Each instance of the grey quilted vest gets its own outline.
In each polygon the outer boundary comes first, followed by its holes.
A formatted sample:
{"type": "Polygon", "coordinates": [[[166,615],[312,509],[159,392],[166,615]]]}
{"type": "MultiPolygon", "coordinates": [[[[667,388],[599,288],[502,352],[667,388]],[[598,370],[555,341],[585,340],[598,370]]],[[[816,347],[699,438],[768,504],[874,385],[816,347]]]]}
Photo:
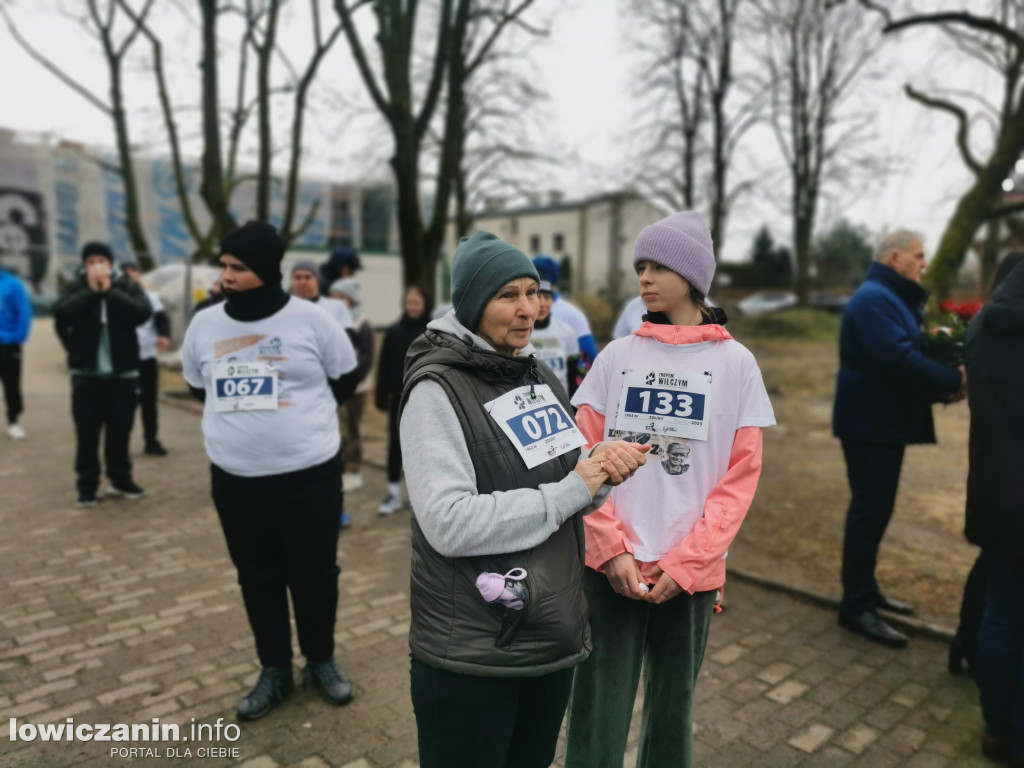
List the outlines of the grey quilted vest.
{"type": "MultiPolygon", "coordinates": [[[[581,517],[575,514],[544,542],[526,551],[465,558],[450,558],[440,555],[428,543],[416,520],[412,520],[411,619],[410,646],[413,657],[429,665],[458,673],[485,676],[539,676],[585,661],[591,650],[586,601],[583,595],[584,535],[581,517]],[[525,568],[528,597],[525,609],[517,611],[484,600],[474,583],[481,572],[506,573],[514,568],[525,568]]],[[[516,387],[531,383],[548,383],[568,413],[572,413],[566,394],[550,370],[532,357],[516,358],[473,348],[450,334],[429,330],[412,344],[407,360],[402,408],[415,385],[426,378],[442,385],[460,419],[481,494],[533,487],[562,480],[576,465],[578,449],[529,470],[496,422],[484,411],[483,404],[516,387]]]]}

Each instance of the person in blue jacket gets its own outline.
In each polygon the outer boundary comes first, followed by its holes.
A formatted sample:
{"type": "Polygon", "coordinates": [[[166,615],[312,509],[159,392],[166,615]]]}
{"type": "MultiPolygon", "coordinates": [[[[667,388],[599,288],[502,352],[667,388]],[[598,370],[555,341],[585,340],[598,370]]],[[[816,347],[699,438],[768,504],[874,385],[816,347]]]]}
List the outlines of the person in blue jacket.
{"type": "Polygon", "coordinates": [[[879,245],[865,281],[852,297],[843,315],[839,344],[840,361],[833,415],[833,434],[841,440],[852,497],[845,524],[842,566],[843,596],[839,613],[839,625],[879,643],[895,647],[905,646],[908,639],[879,616],[879,609],[903,615],[913,614],[912,606],[884,597],[874,577],[878,548],[893,511],[906,444],[936,443],[931,404],[964,399],[966,391],[966,374],[962,365],[958,370],[928,359],[922,352],[922,312],[929,293],[919,284],[926,264],[921,236],[902,229],[886,236],[879,245]]]}
{"type": "Polygon", "coordinates": [[[554,300],[551,310],[551,317],[571,327],[576,332],[581,354],[588,370],[597,356],[598,352],[597,346],[587,318],[583,311],[561,297],[558,291],[560,268],[557,262],[549,256],[539,255],[533,258],[533,263],[541,279],[550,283],[554,300]]]}
{"type": "Polygon", "coordinates": [[[26,433],[19,423],[19,416],[23,411],[23,400],[21,390],[21,374],[22,346],[28,338],[32,321],[32,310],[28,295],[20,279],[14,275],[0,269],[0,379],[6,405],[9,437],[15,440],[25,439],[26,433]]]}

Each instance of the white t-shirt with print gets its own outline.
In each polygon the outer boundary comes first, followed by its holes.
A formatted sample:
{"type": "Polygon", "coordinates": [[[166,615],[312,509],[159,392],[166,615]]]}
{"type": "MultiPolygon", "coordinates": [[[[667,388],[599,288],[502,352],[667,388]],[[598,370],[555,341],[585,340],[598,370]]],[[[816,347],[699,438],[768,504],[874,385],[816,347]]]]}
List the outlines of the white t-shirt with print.
{"type": "Polygon", "coordinates": [[[641,562],[657,562],[683,540],[702,516],[707,497],[728,469],[735,431],[742,427],[766,427],[775,423],[773,410],[754,356],[736,340],[713,341],[673,345],[647,337],[631,335],[607,344],[571,401],[574,406],[588,405],[605,417],[605,439],[627,439],[653,446],[647,461],[628,482],[614,488],[611,495],[615,513],[634,548],[634,557],[641,562]],[[706,440],[679,438],[666,433],[656,422],[642,425],[646,431],[622,430],[624,420],[619,416],[620,402],[628,374],[652,383],[699,380],[691,389],[708,389],[704,417],[708,430],[706,440]]]}
{"type": "Polygon", "coordinates": [[[340,445],[335,401],[328,382],[356,369],[356,355],[347,334],[327,313],[310,302],[292,297],[282,309],[269,317],[249,323],[229,318],[222,303],[197,314],[189,325],[182,351],[183,375],[190,386],[207,390],[202,423],[207,453],[213,463],[231,474],[247,477],[281,474],[316,466],[337,455],[340,445]],[[272,363],[278,374],[278,408],[267,410],[217,411],[214,366],[218,362],[272,363]]]}
{"type": "Polygon", "coordinates": [[[636,296],[623,306],[613,330],[613,338],[618,339],[627,336],[640,327],[643,323],[643,317],[647,313],[647,309],[640,296],[636,296]]]}
{"type": "Polygon", "coordinates": [[[136,329],[139,347],[139,354],[140,360],[146,360],[156,358],[157,354],[157,334],[154,314],[165,311],[158,294],[152,291],[146,290],[145,292],[151,306],[154,315],[136,329]]]}
{"type": "Polygon", "coordinates": [[[559,297],[553,300],[551,312],[553,319],[557,320],[567,325],[572,328],[578,338],[589,335],[592,333],[587,317],[579,308],[565,300],[564,298],[559,297]]]}
{"type": "Polygon", "coordinates": [[[536,349],[536,357],[549,366],[568,393],[567,374],[567,357],[580,355],[578,339],[572,328],[550,316],[550,321],[545,328],[534,327],[530,340],[536,349]]]}
{"type": "Polygon", "coordinates": [[[354,321],[350,310],[346,304],[342,301],[331,297],[322,296],[310,303],[321,308],[345,329],[349,329],[354,328],[354,321]]]}

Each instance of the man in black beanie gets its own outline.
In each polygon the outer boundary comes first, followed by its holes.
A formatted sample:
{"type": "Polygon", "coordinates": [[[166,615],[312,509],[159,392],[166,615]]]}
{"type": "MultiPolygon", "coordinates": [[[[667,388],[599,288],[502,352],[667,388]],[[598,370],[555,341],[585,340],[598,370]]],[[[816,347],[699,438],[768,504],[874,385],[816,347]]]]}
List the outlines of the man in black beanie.
{"type": "Polygon", "coordinates": [[[99,443],[101,431],[104,435],[104,461],[110,484],[107,494],[136,500],[146,493],[134,483],[128,451],[138,386],[139,350],[136,328],[152,316],[152,307],[143,289],[114,267],[113,253],[105,243],[89,242],[82,250],[83,266],[53,308],[55,328],[66,350],[72,377],[72,408],[77,438],[76,469],[79,507],[95,507],[100,478],[99,443]]]}

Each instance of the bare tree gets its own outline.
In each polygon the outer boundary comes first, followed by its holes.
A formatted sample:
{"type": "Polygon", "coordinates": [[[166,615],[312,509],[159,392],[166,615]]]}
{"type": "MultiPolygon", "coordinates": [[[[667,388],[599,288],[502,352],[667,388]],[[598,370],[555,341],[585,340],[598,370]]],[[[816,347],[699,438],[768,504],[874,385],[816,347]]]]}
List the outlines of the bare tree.
{"type": "Polygon", "coordinates": [[[125,202],[125,223],[134,256],[143,268],[152,268],[153,260],[141,219],[138,186],[132,155],[132,147],[124,93],[124,62],[140,31],[140,25],[153,7],[153,0],[143,0],[138,11],[131,15],[133,22],[119,33],[121,25],[117,11],[122,4],[114,0],[87,0],[81,19],[83,26],[97,38],[102,48],[109,79],[109,98],[105,99],[75,78],[67,69],[57,64],[53,58],[42,52],[24,37],[7,7],[0,2],[0,13],[11,35],[21,48],[53,75],[92,105],[109,116],[112,121],[117,152],[117,164],[113,169],[123,179],[125,202]]]}
{"type": "MultiPolygon", "coordinates": [[[[1024,152],[1024,7],[1019,0],[990,0],[987,16],[961,11],[915,14],[889,21],[884,30],[887,35],[916,27],[933,27],[944,31],[959,53],[966,57],[971,66],[988,66],[1002,78],[1000,103],[981,107],[989,118],[985,124],[992,126],[991,135],[983,137],[976,118],[977,105],[965,106],[977,97],[945,91],[927,93],[908,84],[904,89],[909,98],[929,108],[953,117],[957,125],[956,143],[961,158],[973,175],[973,183],[960,199],[944,231],[926,276],[938,299],[947,297],[977,232],[988,222],[1003,219],[1016,231],[1024,229],[1011,215],[1024,211],[1024,202],[1008,203],[1003,202],[1002,182],[1012,175],[1015,164],[1024,152]]],[[[996,235],[990,231],[988,250],[996,235]]]]}
{"type": "Polygon", "coordinates": [[[415,0],[358,0],[352,8],[342,0],[335,0],[335,7],[343,23],[350,48],[373,103],[387,122],[394,144],[391,162],[398,193],[398,218],[405,282],[435,283],[437,259],[444,236],[453,181],[460,166],[466,138],[465,96],[467,83],[503,31],[534,0],[503,0],[486,5],[482,0],[438,0],[425,77],[420,78],[416,70],[418,43],[428,38],[421,27],[421,5],[415,0]],[[440,138],[437,153],[437,169],[433,176],[434,210],[425,222],[420,204],[423,152],[428,134],[436,119],[440,138]],[[376,17],[375,37],[380,59],[380,74],[376,73],[353,21],[354,8],[369,3],[376,17]],[[480,48],[474,50],[467,36],[473,18],[491,18],[490,30],[480,38],[480,48]]]}
{"type": "Polygon", "coordinates": [[[832,7],[824,0],[752,0],[760,12],[760,23],[764,31],[764,88],[770,98],[770,121],[789,174],[797,293],[801,306],[809,305],[811,280],[812,242],[820,198],[826,185],[848,183],[852,172],[866,161],[856,153],[869,135],[870,117],[849,111],[849,102],[858,81],[879,48],[880,36],[875,17],[858,4],[848,3],[832,7]]]}
{"type": "MultiPolygon", "coordinates": [[[[371,98],[390,129],[394,144],[391,162],[398,193],[398,219],[405,283],[422,282],[432,286],[441,238],[434,235],[439,208],[443,232],[444,213],[449,195],[450,174],[439,174],[436,183],[435,212],[428,226],[424,225],[420,204],[420,158],[424,140],[439,103],[452,50],[461,50],[471,0],[458,0],[457,12],[454,0],[440,0],[439,16],[424,93],[417,99],[414,89],[414,52],[420,8],[417,0],[369,0],[377,20],[375,37],[381,60],[382,75],[375,73],[353,19],[354,11],[363,1],[350,8],[344,0],[336,0],[335,7],[343,23],[349,46],[371,98]]],[[[442,161],[451,164],[451,154],[441,151],[442,161]]]]}
{"type": "Polygon", "coordinates": [[[452,189],[455,206],[454,218],[459,235],[466,234],[472,225],[469,211],[471,196],[478,203],[488,190],[500,185],[506,193],[517,188],[514,167],[548,158],[539,152],[531,149],[526,135],[532,107],[544,97],[542,90],[525,78],[522,66],[517,66],[510,61],[521,57],[497,45],[507,27],[514,27],[535,37],[543,35],[542,31],[525,23],[522,17],[535,0],[477,0],[471,8],[462,49],[449,66],[446,100],[446,117],[452,120],[451,129],[442,136],[435,136],[437,152],[443,153],[445,137],[453,152],[452,189]]]}
{"type": "MultiPolygon", "coordinates": [[[[172,102],[166,72],[162,40],[150,23],[138,18],[139,28],[151,44],[151,59],[168,140],[179,202],[189,232],[197,244],[197,260],[212,259],[214,244],[237,225],[230,212],[230,198],[238,184],[250,177],[239,173],[238,160],[243,129],[255,110],[258,114],[256,218],[269,219],[270,186],[275,182],[272,166],[273,152],[271,126],[273,96],[290,92],[292,100],[288,169],[285,178],[285,208],[280,233],[288,243],[303,232],[317,211],[315,202],[299,225],[295,225],[307,98],[321,61],[340,34],[340,23],[324,35],[318,0],[309,0],[313,43],[305,68],[298,72],[275,45],[279,0],[257,5],[247,0],[245,7],[218,6],[216,0],[199,0],[201,43],[202,142],[200,195],[211,217],[211,226],[203,232],[190,202],[176,109],[172,102]],[[243,22],[243,44],[239,47],[235,101],[229,115],[226,146],[222,135],[225,130],[217,52],[223,50],[218,32],[218,18],[227,11],[239,11],[243,22]],[[270,74],[274,56],[285,60],[290,80],[275,87],[270,74]],[[248,98],[250,48],[257,57],[256,97],[248,98]]],[[[129,0],[116,0],[131,15],[129,0]]]]}
{"type": "Polygon", "coordinates": [[[733,54],[742,13],[752,5],[744,0],[631,0],[630,14],[637,22],[635,49],[642,55],[643,71],[639,83],[645,113],[655,116],[640,130],[649,137],[641,146],[639,187],[673,209],[706,209],[713,241],[720,251],[724,245],[729,211],[736,199],[753,185],[751,180],[730,184],[730,173],[741,139],[760,117],[764,94],[753,90],[736,71],[733,54]]]}
{"type": "Polygon", "coordinates": [[[551,153],[537,148],[539,142],[535,140],[538,106],[547,96],[527,74],[512,67],[501,67],[496,64],[486,68],[486,75],[471,83],[465,98],[466,143],[453,183],[454,219],[459,237],[468,234],[473,225],[472,211],[481,209],[491,200],[529,195],[538,188],[538,177],[546,166],[551,166],[560,161],[551,153]]]}
{"type": "Polygon", "coordinates": [[[324,57],[343,31],[339,21],[325,33],[319,0],[310,0],[309,6],[312,43],[308,60],[300,71],[277,49],[276,38],[282,0],[270,0],[258,7],[250,0],[246,0],[247,39],[257,55],[257,97],[259,130],[257,184],[257,219],[268,220],[270,211],[270,187],[275,182],[272,165],[275,150],[272,137],[272,99],[277,91],[292,94],[291,119],[287,149],[289,158],[284,183],[285,207],[281,227],[282,238],[290,242],[307,228],[317,210],[317,203],[312,206],[299,225],[295,225],[304,132],[309,93],[324,57]],[[290,76],[284,85],[274,88],[272,76],[273,59],[282,57],[290,76]]]}

